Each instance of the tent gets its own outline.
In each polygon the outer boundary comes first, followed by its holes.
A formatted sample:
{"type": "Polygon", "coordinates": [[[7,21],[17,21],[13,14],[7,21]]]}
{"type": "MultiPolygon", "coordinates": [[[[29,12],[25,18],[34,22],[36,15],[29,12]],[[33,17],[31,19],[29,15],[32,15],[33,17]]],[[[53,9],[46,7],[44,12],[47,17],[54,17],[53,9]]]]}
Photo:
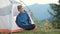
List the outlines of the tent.
{"type": "MultiPolygon", "coordinates": [[[[0,0],[0,32],[17,32],[20,31],[21,28],[18,27],[15,22],[16,19],[16,17],[18,13],[17,6],[21,4],[21,3],[15,0],[0,0]]],[[[32,24],[34,24],[33,20],[31,19],[31,17],[30,17],[32,24]]],[[[29,15],[29,16],[31,16],[29,15]]],[[[29,14],[29,13],[28,13],[29,14]]]]}

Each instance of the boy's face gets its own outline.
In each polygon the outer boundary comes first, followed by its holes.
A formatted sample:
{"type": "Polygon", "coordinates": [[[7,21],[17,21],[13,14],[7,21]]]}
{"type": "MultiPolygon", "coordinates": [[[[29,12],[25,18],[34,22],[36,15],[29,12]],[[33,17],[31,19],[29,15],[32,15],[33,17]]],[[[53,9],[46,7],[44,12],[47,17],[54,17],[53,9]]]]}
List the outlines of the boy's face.
{"type": "Polygon", "coordinates": [[[20,13],[23,13],[24,12],[24,8],[22,6],[19,10],[20,13]]]}

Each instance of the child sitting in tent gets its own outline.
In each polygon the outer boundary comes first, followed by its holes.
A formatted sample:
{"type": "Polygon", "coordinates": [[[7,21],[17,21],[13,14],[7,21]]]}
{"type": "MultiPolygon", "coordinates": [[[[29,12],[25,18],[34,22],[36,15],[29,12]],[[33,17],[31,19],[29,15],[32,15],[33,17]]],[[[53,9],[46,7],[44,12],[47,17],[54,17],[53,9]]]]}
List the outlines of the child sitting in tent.
{"type": "Polygon", "coordinates": [[[18,16],[16,18],[16,23],[18,26],[19,27],[23,29],[24,30],[36,30],[37,28],[35,24],[31,24],[31,20],[29,16],[25,10],[24,9],[22,5],[18,5],[20,6],[17,6],[17,8],[19,12],[18,16]]]}

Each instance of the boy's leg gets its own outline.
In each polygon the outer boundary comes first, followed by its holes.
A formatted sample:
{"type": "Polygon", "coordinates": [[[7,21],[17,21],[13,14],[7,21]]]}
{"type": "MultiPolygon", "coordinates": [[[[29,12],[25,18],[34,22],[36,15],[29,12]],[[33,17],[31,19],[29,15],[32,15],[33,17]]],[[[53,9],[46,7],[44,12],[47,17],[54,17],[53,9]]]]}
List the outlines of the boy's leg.
{"type": "MultiPolygon", "coordinates": [[[[37,30],[38,29],[36,25],[35,24],[32,24],[28,25],[18,26],[24,30],[37,30]]],[[[22,30],[21,29],[21,31],[22,31],[22,30]]]]}
{"type": "Polygon", "coordinates": [[[38,28],[35,24],[31,24],[30,27],[31,29],[29,30],[38,30],[38,28]]]}
{"type": "Polygon", "coordinates": [[[37,26],[36,28],[35,24],[29,24],[31,25],[27,25],[23,26],[23,29],[28,30],[37,30],[37,26]]]}
{"type": "Polygon", "coordinates": [[[38,30],[38,27],[36,25],[35,28],[32,30],[38,30]]]}

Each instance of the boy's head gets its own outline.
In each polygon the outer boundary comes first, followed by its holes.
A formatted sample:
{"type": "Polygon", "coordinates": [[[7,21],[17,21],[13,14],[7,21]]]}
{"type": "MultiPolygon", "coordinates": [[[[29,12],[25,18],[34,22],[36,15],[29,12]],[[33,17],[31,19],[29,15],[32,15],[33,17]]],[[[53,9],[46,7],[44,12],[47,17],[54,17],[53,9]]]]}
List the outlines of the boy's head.
{"type": "Polygon", "coordinates": [[[20,6],[17,6],[18,11],[21,13],[25,12],[24,11],[24,9],[22,5],[18,5],[20,6]]]}

